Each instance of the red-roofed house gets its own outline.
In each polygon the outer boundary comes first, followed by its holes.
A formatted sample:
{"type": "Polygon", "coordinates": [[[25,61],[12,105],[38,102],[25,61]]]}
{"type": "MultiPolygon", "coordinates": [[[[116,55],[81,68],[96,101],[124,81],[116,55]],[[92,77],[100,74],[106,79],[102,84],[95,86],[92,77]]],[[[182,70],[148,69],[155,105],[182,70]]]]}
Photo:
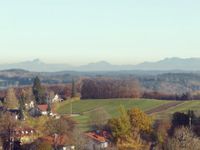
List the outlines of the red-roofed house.
{"type": "Polygon", "coordinates": [[[87,150],[100,150],[108,148],[109,144],[109,140],[108,140],[107,136],[105,136],[99,133],[95,132],[89,132],[85,134],[86,136],[89,140],[89,142],[87,144],[87,150]]]}
{"type": "Polygon", "coordinates": [[[48,105],[46,104],[42,104],[44,105],[39,105],[37,106],[42,115],[47,115],[48,113],[47,109],[48,111],[48,105]]]}

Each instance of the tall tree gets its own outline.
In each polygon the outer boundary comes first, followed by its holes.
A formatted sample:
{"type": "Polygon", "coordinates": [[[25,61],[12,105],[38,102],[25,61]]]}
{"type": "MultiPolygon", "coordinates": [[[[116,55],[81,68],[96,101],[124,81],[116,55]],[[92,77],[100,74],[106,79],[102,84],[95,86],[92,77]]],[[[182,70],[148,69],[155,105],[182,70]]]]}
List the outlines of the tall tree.
{"type": "Polygon", "coordinates": [[[108,125],[110,128],[112,132],[112,134],[116,142],[126,141],[131,135],[131,126],[129,117],[127,113],[127,112],[123,106],[120,106],[120,111],[119,109],[120,115],[118,118],[113,118],[109,120],[108,125]]]}
{"type": "Polygon", "coordinates": [[[72,85],[71,98],[76,97],[76,88],[75,81],[76,80],[72,79],[72,85]]]}
{"type": "Polygon", "coordinates": [[[39,78],[40,77],[37,77],[34,79],[33,86],[32,88],[36,103],[38,104],[42,104],[46,103],[45,94],[43,87],[41,86],[41,82],[39,78]]]}
{"type": "Polygon", "coordinates": [[[57,149],[57,145],[58,145],[60,139],[56,138],[56,136],[63,136],[72,137],[74,129],[75,129],[75,123],[76,125],[75,121],[68,117],[64,116],[63,116],[59,119],[50,119],[46,124],[46,130],[47,134],[51,135],[55,135],[54,144],[54,148],[57,149]]]}
{"type": "Polygon", "coordinates": [[[51,113],[51,104],[52,103],[48,102],[48,105],[47,110],[49,116],[51,113]]]}
{"type": "Polygon", "coordinates": [[[18,100],[16,96],[15,92],[13,88],[9,88],[7,91],[6,96],[5,107],[12,109],[18,108],[19,105],[18,100]]]}
{"type": "Polygon", "coordinates": [[[152,129],[152,119],[142,111],[141,110],[137,108],[132,108],[134,109],[130,109],[128,112],[128,113],[130,120],[131,125],[133,132],[136,129],[140,131],[141,132],[145,132],[149,133],[152,129]]]}
{"type": "Polygon", "coordinates": [[[20,120],[24,120],[24,114],[25,106],[22,99],[20,99],[20,103],[19,112],[19,118],[20,120]]]}
{"type": "Polygon", "coordinates": [[[142,142],[140,131],[148,131],[150,130],[149,127],[151,123],[145,115],[144,113],[137,109],[133,109],[128,112],[126,111],[124,107],[121,107],[120,110],[120,115],[118,118],[114,118],[109,120],[108,125],[110,127],[114,140],[116,143],[119,150],[139,150],[148,149],[143,146],[145,146],[142,142]],[[145,119],[144,121],[141,119],[145,119]],[[139,126],[137,124],[138,122],[139,126]]]}

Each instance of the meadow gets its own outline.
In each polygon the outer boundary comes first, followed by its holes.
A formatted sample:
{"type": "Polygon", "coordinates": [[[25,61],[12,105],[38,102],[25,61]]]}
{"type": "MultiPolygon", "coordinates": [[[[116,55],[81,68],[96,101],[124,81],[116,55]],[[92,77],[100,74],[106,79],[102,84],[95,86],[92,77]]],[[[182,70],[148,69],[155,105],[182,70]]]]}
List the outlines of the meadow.
{"type": "Polygon", "coordinates": [[[74,114],[79,114],[74,116],[74,118],[77,122],[79,126],[82,130],[87,130],[88,128],[89,117],[92,112],[99,108],[103,108],[106,112],[107,111],[110,116],[110,117],[114,117],[118,115],[119,114],[118,110],[119,110],[120,105],[124,106],[127,110],[131,108],[139,108],[145,112],[150,115],[155,119],[162,119],[168,117],[170,117],[173,113],[178,111],[181,112],[186,112],[189,110],[193,110],[197,111],[200,110],[200,101],[197,100],[193,101],[172,101],[166,100],[144,99],[90,99],[88,100],[70,100],[59,103],[55,107],[57,112],[62,115],[66,114],[70,114],[72,108],[73,115],[74,114]]]}

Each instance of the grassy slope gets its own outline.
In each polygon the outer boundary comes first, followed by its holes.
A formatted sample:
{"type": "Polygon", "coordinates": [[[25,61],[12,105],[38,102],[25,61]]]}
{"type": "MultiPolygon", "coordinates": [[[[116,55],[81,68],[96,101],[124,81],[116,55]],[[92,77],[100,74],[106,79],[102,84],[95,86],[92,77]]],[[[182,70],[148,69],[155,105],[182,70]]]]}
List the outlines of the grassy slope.
{"type": "Polygon", "coordinates": [[[171,108],[165,111],[166,114],[171,114],[175,112],[187,112],[188,110],[192,110],[196,111],[200,110],[200,101],[198,100],[193,101],[195,100],[191,101],[187,101],[181,102],[183,103],[173,108],[171,108]]]}
{"type": "MultiPolygon", "coordinates": [[[[79,125],[83,130],[87,130],[88,124],[89,114],[96,109],[101,107],[105,109],[112,117],[118,115],[118,109],[120,105],[124,105],[126,109],[131,109],[129,108],[137,107],[143,110],[143,111],[147,111],[160,106],[164,104],[171,103],[173,102],[171,101],[158,100],[138,99],[110,99],[104,100],[106,99],[102,100],[77,100],[73,102],[73,113],[80,113],[81,115],[82,116],[74,117],[75,119],[79,124],[79,125]]],[[[168,117],[173,113],[178,111],[181,112],[186,112],[190,109],[191,110],[200,110],[200,101],[184,101],[177,105],[177,106],[166,109],[163,110],[153,115],[157,118],[163,118],[168,117]]],[[[56,111],[61,114],[67,114],[70,112],[70,108],[69,101],[65,101],[56,105],[56,111]]]]}
{"type": "MultiPolygon", "coordinates": [[[[142,109],[144,111],[146,111],[154,108],[167,103],[170,103],[171,101],[156,100],[140,99],[109,99],[105,100],[98,99],[100,100],[82,100],[74,101],[73,104],[73,113],[79,113],[82,115],[75,118],[83,130],[87,130],[87,126],[89,117],[89,114],[96,109],[102,107],[100,108],[104,108],[111,116],[115,116],[118,115],[118,109],[120,105],[122,105],[127,109],[129,109],[135,107],[142,109]]],[[[70,108],[69,101],[66,101],[61,103],[56,106],[56,111],[61,114],[65,114],[70,113],[70,108]]]]}
{"type": "MultiPolygon", "coordinates": [[[[122,105],[127,109],[134,107],[137,107],[143,110],[144,111],[157,107],[163,104],[165,104],[171,102],[171,101],[154,100],[140,99],[109,99],[105,100],[98,99],[100,100],[82,100],[74,101],[73,104],[73,113],[84,113],[86,114],[97,108],[103,108],[109,113],[112,115],[116,115],[118,110],[119,106],[122,105]]],[[[65,102],[59,104],[59,106],[57,106],[57,112],[61,114],[65,114],[70,112],[70,108],[69,101],[65,101],[65,102]]]]}

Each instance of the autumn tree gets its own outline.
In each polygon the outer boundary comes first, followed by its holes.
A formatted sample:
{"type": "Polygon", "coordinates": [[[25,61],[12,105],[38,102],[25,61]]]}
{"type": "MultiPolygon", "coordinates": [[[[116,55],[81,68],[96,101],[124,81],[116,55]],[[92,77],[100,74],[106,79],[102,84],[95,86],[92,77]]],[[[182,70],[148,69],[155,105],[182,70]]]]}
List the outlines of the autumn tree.
{"type": "Polygon", "coordinates": [[[108,125],[110,128],[115,141],[118,142],[120,142],[128,139],[129,136],[130,138],[131,132],[131,126],[129,117],[124,107],[122,106],[120,106],[120,111],[119,109],[120,115],[118,118],[113,118],[109,120],[108,125]]]}
{"type": "Polygon", "coordinates": [[[4,106],[5,104],[5,107],[12,109],[14,109],[18,108],[19,104],[18,100],[16,96],[15,92],[13,88],[9,88],[7,91],[6,96],[6,100],[4,106]]]}
{"type": "Polygon", "coordinates": [[[109,126],[113,136],[114,140],[116,143],[119,150],[140,150],[145,149],[145,145],[143,140],[141,138],[141,133],[144,132],[149,132],[151,131],[152,123],[150,118],[143,112],[139,109],[134,108],[128,111],[126,111],[124,107],[121,106],[120,109],[120,116],[117,118],[113,118],[109,120],[108,125],[109,126]]]}
{"type": "Polygon", "coordinates": [[[45,96],[44,88],[41,86],[41,82],[39,78],[37,76],[34,80],[33,87],[32,88],[36,103],[38,104],[42,104],[46,103],[45,96]]]}
{"type": "Polygon", "coordinates": [[[169,131],[171,127],[171,120],[169,119],[163,119],[161,120],[157,120],[154,125],[154,131],[153,135],[154,135],[153,139],[157,144],[157,146],[155,146],[159,149],[163,149],[161,148],[166,146],[166,142],[169,137],[169,131]]]}
{"type": "Polygon", "coordinates": [[[152,129],[152,119],[144,113],[144,112],[137,108],[132,108],[134,109],[130,109],[128,112],[128,114],[129,116],[132,129],[133,130],[137,129],[141,132],[145,132],[149,133],[152,129]]]}
{"type": "MultiPolygon", "coordinates": [[[[70,137],[74,134],[73,133],[75,127],[75,123],[72,119],[68,117],[63,116],[59,119],[51,119],[47,122],[45,128],[46,126],[46,130],[47,134],[52,135],[65,136],[70,137]]],[[[54,143],[54,147],[57,148],[57,143],[59,143],[59,141],[55,140],[54,143]]]]}

